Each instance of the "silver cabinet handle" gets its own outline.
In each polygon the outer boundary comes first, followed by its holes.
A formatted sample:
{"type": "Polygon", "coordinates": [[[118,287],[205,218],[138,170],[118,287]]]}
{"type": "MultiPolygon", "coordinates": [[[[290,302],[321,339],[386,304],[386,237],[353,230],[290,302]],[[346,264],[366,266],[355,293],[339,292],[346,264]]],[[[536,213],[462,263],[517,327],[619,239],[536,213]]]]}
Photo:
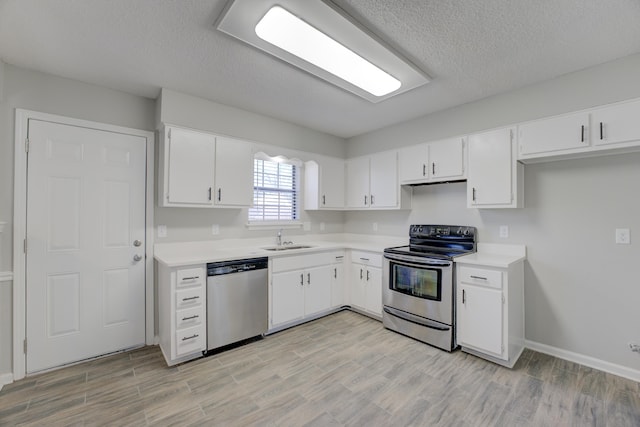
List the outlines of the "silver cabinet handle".
{"type": "Polygon", "coordinates": [[[310,273],[307,273],[307,284],[310,284],[310,273]]]}
{"type": "Polygon", "coordinates": [[[462,291],[462,303],[465,304],[466,302],[466,294],[464,288],[462,291]]]}
{"type": "Polygon", "coordinates": [[[581,125],[581,142],[584,142],[585,140],[585,126],[583,125],[581,125]]]}
{"type": "Polygon", "coordinates": [[[360,272],[360,278],[362,281],[363,277],[363,270],[361,267],[360,272]]]}
{"type": "Polygon", "coordinates": [[[208,200],[211,201],[212,199],[212,189],[210,186],[208,189],[208,200]]]}
{"type": "Polygon", "coordinates": [[[334,268],[334,278],[338,279],[337,278],[337,268],[334,268]]]}
{"type": "Polygon", "coordinates": [[[435,175],[435,162],[432,162],[432,175],[435,175]]]}
{"type": "Polygon", "coordinates": [[[133,260],[137,262],[142,260],[142,256],[138,254],[135,254],[133,258],[133,260]]]}
{"type": "Polygon", "coordinates": [[[300,275],[300,284],[301,286],[304,285],[304,275],[302,272],[300,275]]]}
{"type": "Polygon", "coordinates": [[[371,271],[367,270],[366,279],[368,282],[370,279],[370,272],[371,271]]]}
{"type": "Polygon", "coordinates": [[[366,207],[367,203],[367,198],[368,200],[367,195],[365,195],[364,198],[364,204],[366,207]]]}
{"type": "Polygon", "coordinates": [[[133,242],[133,245],[136,247],[138,247],[142,245],[142,241],[137,239],[133,242]]]}
{"type": "Polygon", "coordinates": [[[371,195],[370,198],[370,204],[373,205],[374,203],[374,195],[371,195]]]}
{"type": "Polygon", "coordinates": [[[470,277],[473,279],[483,280],[487,280],[487,278],[485,277],[483,277],[471,275],[470,277]]]}
{"type": "Polygon", "coordinates": [[[183,321],[191,320],[199,318],[199,315],[191,315],[193,316],[185,317],[181,320],[183,321]]]}
{"type": "Polygon", "coordinates": [[[183,298],[182,301],[187,301],[199,299],[199,296],[195,296],[191,297],[183,298]]]}
{"type": "Polygon", "coordinates": [[[184,337],[183,336],[182,341],[185,341],[197,338],[200,336],[198,334],[194,334],[194,335],[188,337],[184,337]]]}
{"type": "Polygon", "coordinates": [[[199,276],[193,276],[191,277],[184,277],[182,280],[182,281],[193,280],[199,279],[199,276]]]}
{"type": "Polygon", "coordinates": [[[426,164],[423,164],[423,176],[426,176],[426,164]]]}
{"type": "Polygon", "coordinates": [[[218,191],[218,200],[220,203],[221,199],[221,188],[219,188],[218,191]]]}
{"type": "Polygon", "coordinates": [[[367,261],[369,261],[369,258],[360,257],[360,260],[367,261]]]}
{"type": "Polygon", "coordinates": [[[476,202],[476,191],[475,187],[472,187],[472,201],[476,202]]]}
{"type": "Polygon", "coordinates": [[[325,205],[326,203],[326,197],[324,194],[322,197],[322,204],[325,205]]]}
{"type": "Polygon", "coordinates": [[[600,140],[601,140],[605,139],[603,137],[603,122],[600,122],[599,124],[600,136],[600,140]]]}

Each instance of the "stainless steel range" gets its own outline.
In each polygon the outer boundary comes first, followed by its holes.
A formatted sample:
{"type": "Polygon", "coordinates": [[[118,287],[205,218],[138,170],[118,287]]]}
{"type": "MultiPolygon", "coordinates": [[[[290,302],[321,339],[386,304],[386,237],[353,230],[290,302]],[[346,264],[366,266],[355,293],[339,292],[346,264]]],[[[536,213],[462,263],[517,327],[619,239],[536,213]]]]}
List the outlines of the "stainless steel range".
{"type": "Polygon", "coordinates": [[[385,327],[450,352],[457,347],[455,331],[455,283],[453,261],[455,257],[468,254],[476,251],[476,227],[445,225],[410,225],[410,245],[384,249],[383,292],[383,323],[385,327]]]}

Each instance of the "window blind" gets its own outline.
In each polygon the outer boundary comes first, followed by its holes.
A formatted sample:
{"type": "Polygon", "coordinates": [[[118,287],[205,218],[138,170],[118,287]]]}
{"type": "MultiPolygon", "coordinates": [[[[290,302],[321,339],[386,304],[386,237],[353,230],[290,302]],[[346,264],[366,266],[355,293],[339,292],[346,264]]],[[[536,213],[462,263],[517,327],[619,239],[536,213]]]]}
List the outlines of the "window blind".
{"type": "Polygon", "coordinates": [[[249,221],[289,221],[297,219],[297,169],[295,165],[259,159],[254,159],[254,206],[249,209],[249,221]]]}

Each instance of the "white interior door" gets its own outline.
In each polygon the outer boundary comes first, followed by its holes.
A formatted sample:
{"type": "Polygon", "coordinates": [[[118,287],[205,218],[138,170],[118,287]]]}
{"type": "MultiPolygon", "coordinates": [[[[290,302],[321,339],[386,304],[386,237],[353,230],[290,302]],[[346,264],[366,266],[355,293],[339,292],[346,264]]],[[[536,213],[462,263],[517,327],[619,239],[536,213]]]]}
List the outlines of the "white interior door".
{"type": "Polygon", "coordinates": [[[145,340],[145,213],[146,140],[142,137],[30,119],[28,133],[30,145],[28,154],[26,303],[27,343],[26,371],[30,373],[142,344],[145,340]]]}

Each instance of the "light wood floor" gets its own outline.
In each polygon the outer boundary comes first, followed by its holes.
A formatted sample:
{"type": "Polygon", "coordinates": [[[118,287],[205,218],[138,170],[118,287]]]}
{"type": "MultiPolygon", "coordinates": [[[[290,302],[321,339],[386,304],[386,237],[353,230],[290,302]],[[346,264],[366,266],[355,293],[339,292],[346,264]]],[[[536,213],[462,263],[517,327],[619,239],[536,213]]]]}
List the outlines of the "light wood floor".
{"type": "Polygon", "coordinates": [[[384,329],[380,323],[355,313],[344,311],[224,353],[168,368],[157,347],[149,347],[93,361],[24,379],[7,386],[0,393],[0,425],[224,425],[330,426],[339,425],[392,426],[640,426],[640,384],[599,371],[527,350],[514,369],[510,370],[459,351],[449,354],[384,329]]]}

